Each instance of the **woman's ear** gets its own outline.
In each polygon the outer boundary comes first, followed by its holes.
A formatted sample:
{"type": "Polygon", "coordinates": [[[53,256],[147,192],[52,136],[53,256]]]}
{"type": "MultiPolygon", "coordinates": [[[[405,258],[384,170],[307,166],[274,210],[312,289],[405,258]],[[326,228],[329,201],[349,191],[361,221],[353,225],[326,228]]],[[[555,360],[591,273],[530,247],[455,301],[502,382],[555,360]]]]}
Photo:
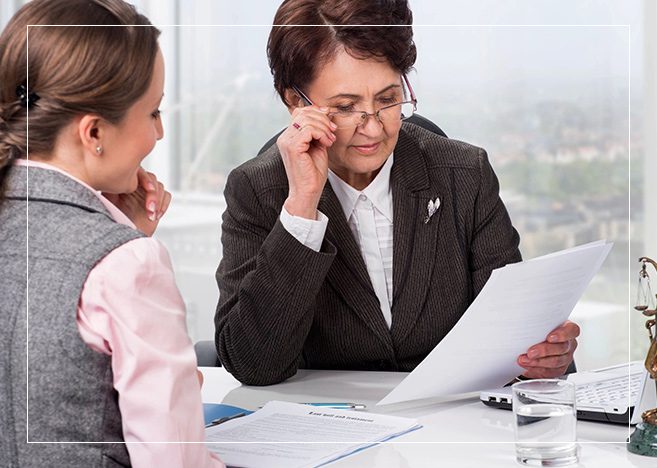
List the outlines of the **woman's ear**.
{"type": "Polygon", "coordinates": [[[97,115],[87,114],[80,118],[78,125],[78,132],[82,145],[86,152],[100,156],[103,152],[103,140],[105,139],[106,127],[106,122],[97,115]]]}
{"type": "Polygon", "coordinates": [[[295,108],[302,107],[305,105],[299,95],[294,91],[289,88],[284,91],[285,99],[287,106],[288,110],[291,114],[295,108]]]}

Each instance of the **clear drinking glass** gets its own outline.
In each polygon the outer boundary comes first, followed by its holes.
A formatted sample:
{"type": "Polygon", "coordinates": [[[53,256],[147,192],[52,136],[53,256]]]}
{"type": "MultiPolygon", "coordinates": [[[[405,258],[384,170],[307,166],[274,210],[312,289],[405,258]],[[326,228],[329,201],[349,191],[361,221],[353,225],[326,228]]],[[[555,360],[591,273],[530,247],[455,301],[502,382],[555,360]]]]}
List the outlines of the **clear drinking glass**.
{"type": "Polygon", "coordinates": [[[513,397],[514,429],[515,433],[517,461],[525,465],[554,467],[575,464],[578,460],[576,437],[576,408],[575,387],[573,383],[556,379],[537,379],[515,383],[512,387],[513,397]]]}

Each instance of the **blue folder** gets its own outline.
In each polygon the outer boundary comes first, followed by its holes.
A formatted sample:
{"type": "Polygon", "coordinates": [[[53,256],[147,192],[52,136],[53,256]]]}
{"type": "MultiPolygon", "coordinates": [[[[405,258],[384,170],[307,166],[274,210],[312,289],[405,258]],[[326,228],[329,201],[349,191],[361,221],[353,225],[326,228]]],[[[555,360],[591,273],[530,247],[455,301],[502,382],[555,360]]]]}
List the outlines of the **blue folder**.
{"type": "Polygon", "coordinates": [[[204,403],[203,406],[204,420],[206,427],[224,422],[234,418],[250,414],[253,412],[242,408],[224,404],[212,404],[204,403]]]}

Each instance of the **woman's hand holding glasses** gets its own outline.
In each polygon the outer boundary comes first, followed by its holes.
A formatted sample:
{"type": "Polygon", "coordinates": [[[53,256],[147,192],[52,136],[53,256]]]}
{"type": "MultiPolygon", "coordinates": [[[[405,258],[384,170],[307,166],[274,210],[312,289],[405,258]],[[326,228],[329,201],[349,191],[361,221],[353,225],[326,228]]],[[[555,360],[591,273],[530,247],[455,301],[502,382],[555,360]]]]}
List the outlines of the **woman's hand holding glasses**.
{"type": "Polygon", "coordinates": [[[292,113],[292,122],[276,141],[283,160],[289,184],[289,193],[284,205],[286,210],[293,216],[298,216],[313,220],[317,218],[317,206],[328,176],[328,148],[332,146],[336,139],[334,132],[337,127],[328,117],[329,109],[324,107],[308,106],[296,108],[292,113]]]}

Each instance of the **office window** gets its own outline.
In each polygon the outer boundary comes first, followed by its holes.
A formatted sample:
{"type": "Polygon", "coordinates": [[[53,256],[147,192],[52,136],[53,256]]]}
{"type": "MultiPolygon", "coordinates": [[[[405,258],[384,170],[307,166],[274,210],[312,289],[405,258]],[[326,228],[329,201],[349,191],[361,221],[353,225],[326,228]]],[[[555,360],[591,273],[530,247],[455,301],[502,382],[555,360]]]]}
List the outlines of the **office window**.
{"type": "MultiPolygon", "coordinates": [[[[644,45],[655,30],[657,15],[650,1],[601,0],[596,2],[564,0],[527,2],[520,0],[484,1],[412,0],[418,56],[416,71],[409,76],[419,98],[418,112],[436,122],[451,137],[484,147],[500,180],[502,197],[520,234],[523,257],[528,258],[602,238],[614,241],[614,249],[572,316],[584,328],[576,356],[582,369],[625,361],[631,344],[631,359],[644,356],[647,341],[640,314],[630,310],[639,255],[657,256],[656,243],[646,243],[643,231],[657,224],[643,202],[645,151],[649,142],[644,122],[655,122],[655,95],[648,99],[643,87],[656,85],[646,79],[651,61],[646,62],[644,45]]],[[[213,338],[213,316],[218,294],[213,274],[221,257],[220,217],[225,205],[222,195],[225,178],[233,167],[255,156],[261,145],[288,123],[288,114],[274,92],[265,54],[267,36],[278,2],[219,2],[207,0],[141,0],[135,4],[157,24],[186,26],[162,26],[162,44],[167,70],[164,110],[165,138],[146,162],[174,193],[174,202],[156,234],[169,248],[189,314],[189,331],[194,341],[213,338]],[[262,24],[266,26],[199,26],[213,24],[262,24]]]]}
{"type": "MultiPolygon", "coordinates": [[[[541,2],[531,11],[521,2],[496,2],[495,9],[483,1],[463,3],[412,1],[415,17],[455,26],[415,26],[418,55],[416,71],[409,76],[419,97],[419,112],[438,123],[449,136],[485,147],[501,182],[502,195],[522,239],[521,248],[525,259],[601,238],[615,241],[615,248],[573,314],[584,329],[577,358],[583,368],[626,360],[628,345],[628,275],[629,223],[641,223],[641,214],[634,212],[630,220],[628,170],[629,88],[633,82],[632,107],[635,197],[640,196],[641,128],[635,124],[641,120],[641,4],[625,3],[623,22],[617,15],[618,2],[605,2],[606,10],[598,3],[595,12],[588,2],[541,2]],[[605,26],[548,26],[564,24],[600,24],[605,26]],[[628,67],[630,46],[634,52],[632,68],[628,67]],[[492,26],[458,26],[462,23],[480,23],[492,26]],[[612,24],[633,24],[632,36],[626,27],[612,24]]],[[[275,97],[264,54],[269,27],[208,27],[180,27],[176,45],[179,55],[176,65],[170,62],[182,93],[177,103],[168,101],[177,148],[168,152],[176,155],[168,171],[178,202],[158,235],[171,246],[183,291],[190,307],[190,331],[195,339],[211,339],[213,329],[211,319],[217,294],[212,275],[220,256],[219,237],[219,214],[223,207],[221,187],[230,169],[252,157],[269,137],[288,123],[286,111],[275,97]],[[199,217],[189,216],[188,206],[197,206],[199,217]]],[[[248,17],[247,5],[230,11],[215,2],[197,2],[180,12],[176,24],[223,23],[248,17]]],[[[644,340],[638,316],[632,319],[633,358],[640,356],[644,340]]],[[[277,4],[263,4],[259,16],[272,19],[277,4]]]]}

